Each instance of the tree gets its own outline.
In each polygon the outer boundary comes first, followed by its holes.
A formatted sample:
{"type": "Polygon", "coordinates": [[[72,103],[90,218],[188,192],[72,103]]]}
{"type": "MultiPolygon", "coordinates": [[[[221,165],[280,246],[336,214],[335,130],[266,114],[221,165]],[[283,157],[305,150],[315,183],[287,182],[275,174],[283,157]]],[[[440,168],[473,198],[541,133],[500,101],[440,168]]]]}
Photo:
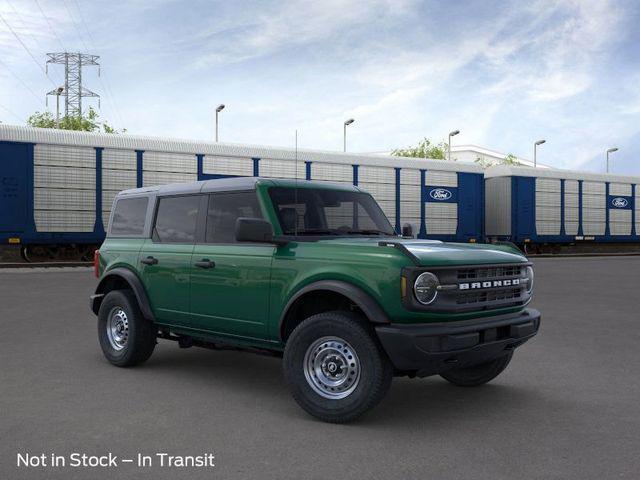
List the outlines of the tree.
{"type": "Polygon", "coordinates": [[[127,129],[122,129],[121,132],[110,126],[106,121],[100,122],[98,114],[91,106],[86,114],[81,117],[71,116],[65,116],[60,118],[59,127],[57,127],[56,120],[51,112],[37,112],[31,115],[27,120],[27,124],[33,127],[42,128],[58,128],[66,130],[72,130],[93,132],[116,133],[125,133],[127,129]]]}
{"type": "Polygon", "coordinates": [[[441,142],[435,146],[429,139],[425,138],[415,147],[409,147],[406,149],[394,149],[391,154],[396,156],[420,158],[439,159],[444,160],[447,158],[448,146],[445,142],[441,142]]]}
{"type": "Polygon", "coordinates": [[[509,153],[503,159],[498,161],[487,159],[484,157],[480,157],[480,156],[476,158],[475,163],[479,164],[482,168],[488,168],[495,165],[508,165],[515,166],[522,165],[517,159],[516,155],[509,153]]]}

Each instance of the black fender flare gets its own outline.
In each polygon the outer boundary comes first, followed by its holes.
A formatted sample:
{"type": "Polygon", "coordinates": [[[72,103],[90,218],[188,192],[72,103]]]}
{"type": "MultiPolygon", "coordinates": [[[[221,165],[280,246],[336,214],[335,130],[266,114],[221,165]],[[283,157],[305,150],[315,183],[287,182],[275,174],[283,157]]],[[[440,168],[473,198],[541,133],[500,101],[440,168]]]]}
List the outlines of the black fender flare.
{"type": "Polygon", "coordinates": [[[103,298],[107,292],[105,292],[105,286],[110,278],[118,277],[126,282],[133,292],[137,300],[140,309],[144,317],[151,321],[155,320],[146,291],[139,277],[134,272],[127,268],[121,267],[117,267],[105,273],[95,290],[95,294],[91,296],[91,309],[97,315],[103,298]]]}
{"type": "Polygon", "coordinates": [[[359,287],[345,281],[337,280],[320,280],[307,285],[296,292],[288,301],[284,308],[279,321],[279,331],[282,332],[283,323],[292,305],[302,296],[310,292],[323,290],[338,293],[348,298],[363,311],[369,321],[373,323],[382,324],[390,323],[388,316],[380,306],[377,301],[359,287]]]}

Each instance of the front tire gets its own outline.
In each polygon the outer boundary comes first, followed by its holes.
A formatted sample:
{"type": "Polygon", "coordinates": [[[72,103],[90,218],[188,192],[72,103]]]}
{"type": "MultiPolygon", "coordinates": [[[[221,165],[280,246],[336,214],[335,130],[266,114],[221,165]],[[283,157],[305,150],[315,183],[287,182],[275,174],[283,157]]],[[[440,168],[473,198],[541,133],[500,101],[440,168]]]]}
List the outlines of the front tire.
{"type": "Polygon", "coordinates": [[[440,374],[442,378],[457,386],[468,387],[472,387],[482,385],[487,383],[495,378],[504,371],[510,362],[514,352],[511,352],[494,360],[481,364],[447,371],[440,374]]]}
{"type": "Polygon", "coordinates": [[[348,312],[336,311],[314,315],[305,320],[295,328],[288,340],[285,348],[283,365],[285,378],[297,403],[308,413],[321,420],[332,423],[345,423],[353,420],[372,408],[382,399],[390,387],[393,375],[393,369],[391,364],[368,325],[359,317],[348,312]]]}
{"type": "Polygon", "coordinates": [[[157,330],[154,325],[142,315],[135,296],[130,290],[113,290],[106,294],[100,306],[98,317],[98,337],[104,356],[111,364],[121,367],[128,367],[143,363],[150,357],[155,347],[157,330]]]}

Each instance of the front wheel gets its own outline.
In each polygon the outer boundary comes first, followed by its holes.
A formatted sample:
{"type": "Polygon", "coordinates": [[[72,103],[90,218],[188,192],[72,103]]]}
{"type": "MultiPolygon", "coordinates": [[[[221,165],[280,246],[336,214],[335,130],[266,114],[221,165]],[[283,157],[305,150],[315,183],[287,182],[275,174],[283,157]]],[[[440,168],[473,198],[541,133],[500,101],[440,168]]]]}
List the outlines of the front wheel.
{"type": "Polygon", "coordinates": [[[347,312],[336,311],[318,314],[310,317],[297,326],[287,341],[284,354],[284,374],[294,398],[303,409],[317,418],[330,423],[345,423],[355,419],[376,405],[384,397],[391,384],[394,369],[368,326],[361,318],[347,312]]]}
{"type": "Polygon", "coordinates": [[[441,377],[453,384],[458,386],[469,387],[478,386],[487,383],[495,378],[506,369],[512,358],[514,352],[511,352],[494,360],[481,364],[447,371],[440,374],[441,377]]]}
{"type": "Polygon", "coordinates": [[[154,325],[142,315],[135,296],[130,290],[113,290],[106,294],[100,306],[98,317],[98,338],[105,358],[114,365],[122,367],[133,366],[144,362],[150,357],[155,347],[157,330],[154,325]]]}

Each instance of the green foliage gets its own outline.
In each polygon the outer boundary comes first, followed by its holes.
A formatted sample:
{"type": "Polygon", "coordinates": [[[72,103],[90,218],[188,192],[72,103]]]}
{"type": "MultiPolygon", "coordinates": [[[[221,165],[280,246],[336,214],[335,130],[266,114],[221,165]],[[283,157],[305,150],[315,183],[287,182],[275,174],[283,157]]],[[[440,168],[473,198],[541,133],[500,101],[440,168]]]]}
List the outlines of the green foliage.
{"type": "MultiPolygon", "coordinates": [[[[123,129],[119,132],[105,121],[103,122],[99,121],[99,115],[91,106],[87,113],[81,117],[69,116],[60,117],[59,129],[93,132],[116,133],[125,133],[127,129],[123,129]]],[[[56,125],[56,120],[53,114],[48,112],[37,112],[31,115],[27,120],[27,124],[33,127],[42,128],[58,128],[56,125]]]]}
{"type": "Polygon", "coordinates": [[[409,147],[405,149],[394,149],[391,154],[396,156],[420,158],[438,159],[445,160],[447,157],[448,146],[446,143],[442,142],[436,145],[432,143],[429,139],[425,138],[415,147],[409,147]]]}
{"type": "Polygon", "coordinates": [[[505,156],[505,158],[500,161],[491,160],[483,157],[476,157],[475,163],[479,164],[481,167],[486,168],[496,165],[509,165],[514,166],[523,165],[517,161],[517,157],[514,154],[510,153],[505,156]]]}

